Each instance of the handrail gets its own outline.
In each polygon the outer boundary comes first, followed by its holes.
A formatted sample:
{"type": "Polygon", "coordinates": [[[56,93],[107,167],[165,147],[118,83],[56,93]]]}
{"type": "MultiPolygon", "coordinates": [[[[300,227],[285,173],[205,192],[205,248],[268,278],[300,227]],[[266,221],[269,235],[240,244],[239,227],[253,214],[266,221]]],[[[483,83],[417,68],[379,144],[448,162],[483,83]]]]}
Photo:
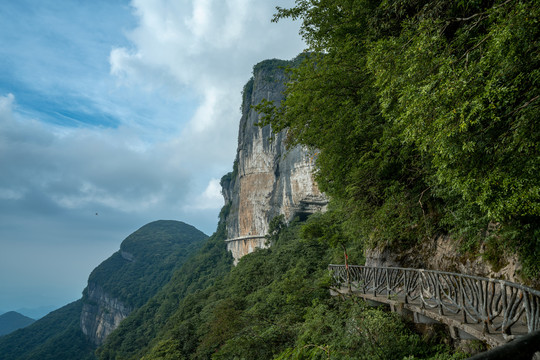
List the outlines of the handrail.
{"type": "Polygon", "coordinates": [[[267,237],[264,235],[245,235],[247,236],[242,236],[234,238],[226,239],[225,242],[230,242],[243,240],[256,239],[261,239],[267,237]]]}
{"type": "Polygon", "coordinates": [[[540,338],[540,330],[523,336],[509,343],[494,348],[488,351],[477,354],[467,359],[468,360],[497,360],[520,359],[534,359],[535,354],[539,350],[540,338]]]}
{"type": "Polygon", "coordinates": [[[404,303],[419,302],[423,309],[436,310],[442,316],[460,315],[463,323],[481,324],[483,333],[503,334],[505,338],[512,334],[531,333],[540,329],[540,291],[518,284],[507,281],[449,272],[430,270],[395,267],[371,267],[352,265],[347,266],[331,264],[328,269],[332,271],[333,278],[336,285],[349,285],[353,288],[365,294],[382,295],[389,297],[403,297],[404,303]],[[346,283],[349,277],[350,284],[346,283]]]}

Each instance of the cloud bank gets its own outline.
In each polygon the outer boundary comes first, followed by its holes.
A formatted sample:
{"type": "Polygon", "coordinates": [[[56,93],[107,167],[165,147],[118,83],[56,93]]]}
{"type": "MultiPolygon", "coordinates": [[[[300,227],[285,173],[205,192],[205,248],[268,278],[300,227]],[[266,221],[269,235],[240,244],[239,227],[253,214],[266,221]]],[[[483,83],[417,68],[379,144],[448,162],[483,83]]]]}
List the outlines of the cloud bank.
{"type": "Polygon", "coordinates": [[[270,22],[275,6],[293,6],[293,0],[271,2],[250,0],[162,0],[104,1],[60,5],[55,1],[22,0],[6,4],[0,18],[0,41],[10,45],[0,49],[0,166],[3,175],[0,183],[0,311],[51,304],[59,306],[79,297],[91,270],[118,248],[123,238],[148,222],[160,219],[175,219],[187,222],[210,234],[215,230],[219,210],[223,203],[219,185],[220,177],[231,170],[236,149],[242,85],[249,79],[253,65],[267,58],[293,59],[303,48],[296,23],[284,22],[274,24],[270,22]]]}

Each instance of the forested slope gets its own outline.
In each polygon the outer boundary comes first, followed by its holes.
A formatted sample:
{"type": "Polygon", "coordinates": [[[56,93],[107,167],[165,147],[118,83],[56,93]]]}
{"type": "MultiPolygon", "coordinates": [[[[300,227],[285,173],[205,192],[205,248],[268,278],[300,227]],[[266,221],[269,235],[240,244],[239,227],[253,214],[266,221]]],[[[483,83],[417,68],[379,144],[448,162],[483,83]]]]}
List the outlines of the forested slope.
{"type": "Polygon", "coordinates": [[[94,347],[88,340],[82,332],[79,325],[82,306],[82,301],[78,300],[50,313],[27,327],[16,331],[0,338],[0,358],[3,360],[30,360],[35,359],[46,360],[69,359],[91,360],[95,358],[93,355],[94,347]]]}
{"type": "Polygon", "coordinates": [[[76,360],[95,359],[94,353],[96,345],[89,330],[94,328],[86,326],[87,334],[82,331],[86,323],[93,321],[101,328],[105,327],[102,315],[111,316],[114,310],[99,302],[105,299],[110,303],[121,301],[136,309],[143,304],[168,282],[175,270],[179,267],[202,246],[207,236],[192,226],[179,221],[161,221],[148,223],[130,235],[121,243],[120,250],[93,270],[89,278],[89,284],[97,284],[106,296],[96,299],[88,296],[88,288],[84,290],[82,298],[51,313],[25,328],[0,338],[0,359],[9,360],[78,359],[76,360]]]}
{"type": "Polygon", "coordinates": [[[289,145],[302,144],[319,150],[317,182],[346,220],[344,225],[348,233],[369,247],[390,247],[396,252],[442,235],[459,242],[461,249],[474,257],[480,255],[498,267],[503,253],[518,253],[523,264],[523,280],[537,285],[540,273],[540,85],[540,8],[536,0],[516,1],[394,0],[388,1],[298,0],[293,9],[279,9],[274,20],[289,18],[302,21],[301,34],[308,45],[310,52],[303,64],[292,71],[284,99],[278,108],[269,102],[262,102],[257,109],[267,114],[264,124],[271,124],[275,131],[289,128],[289,145]]]}
{"type": "Polygon", "coordinates": [[[106,343],[98,349],[99,359],[110,359],[125,358],[140,359],[159,339],[162,333],[175,324],[175,314],[180,311],[196,311],[197,306],[193,304],[186,305],[186,296],[195,294],[211,286],[231,269],[233,260],[231,255],[227,252],[225,243],[226,233],[223,219],[227,206],[220,216],[220,222],[216,231],[204,244],[201,249],[186,261],[174,274],[170,282],[145,304],[139,309],[135,311],[120,324],[119,328],[108,337],[106,343]],[[188,309],[181,310],[187,305],[188,309]]]}
{"type": "Polygon", "coordinates": [[[88,283],[98,284],[106,293],[112,297],[120,299],[128,305],[135,308],[140,307],[164,285],[169,281],[175,269],[179,267],[200,248],[207,236],[195,227],[180,221],[166,220],[158,220],[145,225],[130,235],[121,243],[120,250],[106,260],[93,270],[88,279],[88,283]]]}
{"type": "MultiPolygon", "coordinates": [[[[273,245],[270,249],[259,250],[242,258],[236,267],[231,268],[232,259],[225,249],[219,235],[211,238],[206,246],[193,261],[186,263],[185,268],[199,269],[195,276],[187,276],[183,268],[165,288],[146,305],[129,317],[98,351],[99,359],[241,359],[303,358],[307,356],[317,359],[378,359],[410,357],[448,359],[450,348],[440,344],[439,337],[426,341],[412,331],[393,314],[366,307],[360,303],[331,298],[329,290],[330,280],[327,268],[328,263],[342,261],[342,250],[329,246],[339,238],[342,242],[346,237],[341,233],[339,219],[332,212],[322,215],[315,215],[305,223],[294,222],[288,226],[278,220],[272,223],[273,245]],[[212,268],[221,269],[212,273],[202,270],[212,268]],[[191,290],[186,291],[187,282],[188,278],[191,283],[191,290]]],[[[361,262],[361,250],[349,246],[349,257],[356,262],[361,262]]]]}

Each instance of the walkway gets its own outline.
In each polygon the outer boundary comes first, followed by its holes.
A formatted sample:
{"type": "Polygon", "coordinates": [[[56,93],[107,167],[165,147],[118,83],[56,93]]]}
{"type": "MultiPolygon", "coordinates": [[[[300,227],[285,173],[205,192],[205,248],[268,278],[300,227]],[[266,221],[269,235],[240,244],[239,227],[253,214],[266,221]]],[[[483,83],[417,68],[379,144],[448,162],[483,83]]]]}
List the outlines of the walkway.
{"type": "Polygon", "coordinates": [[[351,293],[370,301],[387,304],[394,310],[406,316],[412,315],[417,323],[432,319],[447,325],[456,337],[466,338],[469,334],[493,347],[504,344],[518,336],[540,330],[540,292],[522,285],[506,281],[447,272],[395,267],[370,267],[350,265],[328,265],[333,275],[335,289],[333,295],[347,294],[351,293]]]}

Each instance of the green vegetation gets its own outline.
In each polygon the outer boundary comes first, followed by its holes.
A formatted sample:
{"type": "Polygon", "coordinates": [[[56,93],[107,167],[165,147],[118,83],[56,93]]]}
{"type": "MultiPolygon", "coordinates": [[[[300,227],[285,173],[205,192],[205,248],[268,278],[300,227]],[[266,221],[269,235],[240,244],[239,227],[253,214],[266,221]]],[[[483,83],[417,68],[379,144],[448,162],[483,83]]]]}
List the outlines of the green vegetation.
{"type": "Polygon", "coordinates": [[[0,315],[0,336],[10,333],[15,330],[25,327],[33,323],[35,320],[14,311],[11,311],[0,315]]]}
{"type": "MultiPolygon", "coordinates": [[[[232,259],[225,249],[223,223],[201,252],[184,266],[160,293],[133,315],[129,317],[98,351],[99,359],[276,359],[395,359],[409,356],[413,359],[439,358],[450,359],[449,348],[431,341],[426,341],[412,331],[396,316],[351,300],[345,301],[331,297],[329,292],[330,278],[327,268],[328,263],[342,261],[342,251],[328,245],[332,237],[341,236],[340,227],[327,228],[327,223],[337,220],[333,211],[326,214],[313,216],[305,223],[294,222],[288,226],[276,219],[272,236],[273,246],[269,249],[259,250],[242,258],[236,267],[231,268],[232,259]],[[187,267],[198,271],[198,275],[190,276],[184,271],[187,267]],[[213,267],[222,269],[211,274],[201,270],[213,267]]],[[[361,262],[360,251],[350,244],[349,254],[351,261],[361,262]]]]}
{"type": "MultiPolygon", "coordinates": [[[[188,259],[174,274],[170,282],[143,306],[134,312],[122,322],[118,329],[108,336],[105,344],[98,349],[99,359],[116,359],[125,358],[140,359],[156,342],[169,327],[176,323],[175,314],[186,305],[186,296],[196,294],[212,285],[231,269],[233,260],[231,255],[227,252],[225,243],[226,233],[223,219],[229,207],[225,206],[220,215],[220,222],[217,230],[203,245],[199,251],[188,259]]],[[[195,305],[192,309],[185,309],[185,311],[196,311],[197,307],[195,305]]]]}
{"type": "MultiPolygon", "coordinates": [[[[172,275],[188,258],[196,253],[203,245],[207,236],[192,226],[178,221],[155,221],[144,226],[129,236],[122,242],[120,250],[94,269],[88,280],[102,287],[106,293],[136,308],[141,306],[169,281],[172,275]],[[133,259],[128,261],[120,253],[124,251],[124,256],[133,259]]],[[[94,353],[95,347],[81,331],[80,321],[83,302],[90,302],[85,290],[82,299],[53,312],[25,328],[0,338],[0,359],[5,360],[15,359],[20,360],[67,359],[88,360],[95,359],[94,353]]],[[[204,277],[195,272],[194,276],[199,275],[199,281],[204,282],[204,277]]]]}
{"type": "Polygon", "coordinates": [[[482,246],[486,248],[486,258],[496,264],[504,251],[519,253],[524,264],[524,275],[534,282],[540,273],[540,138],[540,70],[539,66],[540,10],[535,1],[388,0],[384,1],[297,0],[294,9],[279,9],[274,20],[289,18],[302,21],[301,33],[310,50],[303,63],[292,70],[285,98],[278,109],[269,102],[262,102],[256,109],[266,114],[263,124],[270,124],[277,131],[287,128],[289,145],[302,144],[319,151],[317,180],[345,221],[344,230],[368,246],[391,246],[398,249],[441,234],[449,234],[473,254],[482,246]]]}
{"type": "MultiPolygon", "coordinates": [[[[360,300],[332,298],[329,293],[330,281],[327,264],[344,262],[344,255],[352,263],[363,263],[362,252],[366,246],[410,247],[444,233],[451,236],[473,255],[484,247],[484,257],[498,267],[504,251],[519,253],[524,264],[524,275],[537,282],[540,274],[540,111],[540,50],[540,9],[534,0],[380,0],[297,0],[293,9],[279,9],[274,20],[289,18],[302,21],[301,34],[311,50],[295,60],[281,107],[264,100],[256,109],[265,114],[260,125],[270,124],[276,132],[288,128],[288,145],[302,144],[317,152],[317,183],[332,199],[328,213],[315,215],[303,223],[286,224],[279,216],[272,221],[267,239],[273,246],[243,257],[235,268],[226,247],[225,220],[231,205],[224,206],[217,231],[198,249],[203,237],[194,230],[186,239],[170,235],[166,223],[153,223],[126,239],[120,251],[93,272],[88,280],[137,308],[96,352],[101,360],[130,359],[461,359],[464,355],[455,353],[438,338],[424,339],[393,314],[365,306],[360,300]]],[[[89,348],[77,326],[81,305],[78,300],[26,328],[0,339],[0,352],[5,359],[48,359],[56,351],[64,351],[60,358],[84,358],[89,348]]],[[[272,82],[275,67],[290,64],[272,59],[257,66],[272,82]]],[[[232,173],[223,177],[222,184],[229,184],[237,171],[237,162],[232,173]]],[[[246,97],[252,92],[253,80],[243,88],[246,97]]]]}
{"type": "MultiPolygon", "coordinates": [[[[201,246],[206,235],[194,227],[179,221],[165,220],[160,220],[145,225],[127,237],[122,243],[119,251],[114,254],[93,270],[87,282],[97,284],[109,295],[120,300],[133,308],[137,308],[141,306],[169,281],[175,269],[182,265],[188,257],[194,254],[201,246]]],[[[86,299],[85,292],[82,299],[86,299]]]]}
{"type": "Polygon", "coordinates": [[[96,358],[93,355],[94,346],[88,342],[79,325],[82,306],[82,301],[78,300],[50,313],[41,319],[35,322],[31,325],[7,335],[0,337],[0,352],[2,360],[46,360],[69,359],[91,360],[96,358]]]}

